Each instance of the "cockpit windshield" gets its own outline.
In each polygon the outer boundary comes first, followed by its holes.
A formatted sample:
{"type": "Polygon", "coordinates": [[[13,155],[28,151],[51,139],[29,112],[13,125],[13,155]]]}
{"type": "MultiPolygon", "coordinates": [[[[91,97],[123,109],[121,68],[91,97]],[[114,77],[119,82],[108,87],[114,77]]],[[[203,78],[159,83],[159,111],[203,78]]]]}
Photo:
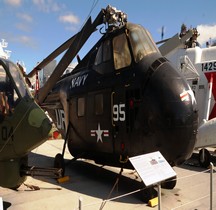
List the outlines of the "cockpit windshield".
{"type": "Polygon", "coordinates": [[[114,36],[113,43],[113,51],[114,65],[116,70],[129,66],[131,63],[131,57],[128,45],[127,39],[125,34],[121,34],[115,37],[114,36]]]}
{"type": "Polygon", "coordinates": [[[20,74],[17,66],[11,62],[9,61],[5,61],[7,62],[0,62],[0,116],[3,115],[7,115],[11,113],[13,113],[15,107],[18,103],[20,98],[24,97],[31,94],[28,92],[28,88],[26,88],[25,83],[23,80],[22,76],[20,74]]]}
{"type": "Polygon", "coordinates": [[[28,90],[28,88],[27,88],[22,76],[21,76],[20,72],[18,68],[14,63],[10,62],[7,64],[9,65],[9,69],[10,73],[13,78],[17,88],[18,88],[19,94],[20,92],[21,97],[25,97],[25,96],[30,94],[28,90]]]}
{"type": "Polygon", "coordinates": [[[159,52],[149,33],[149,32],[139,25],[131,24],[129,24],[129,37],[132,48],[133,53],[135,62],[138,62],[147,55],[159,52]]]}
{"type": "Polygon", "coordinates": [[[130,66],[133,60],[137,63],[145,57],[154,53],[160,53],[157,47],[151,37],[150,33],[140,25],[129,23],[118,33],[109,39],[108,38],[104,41],[101,44],[97,51],[94,63],[94,69],[102,74],[112,72],[113,68],[118,71],[126,68],[130,66]]]}

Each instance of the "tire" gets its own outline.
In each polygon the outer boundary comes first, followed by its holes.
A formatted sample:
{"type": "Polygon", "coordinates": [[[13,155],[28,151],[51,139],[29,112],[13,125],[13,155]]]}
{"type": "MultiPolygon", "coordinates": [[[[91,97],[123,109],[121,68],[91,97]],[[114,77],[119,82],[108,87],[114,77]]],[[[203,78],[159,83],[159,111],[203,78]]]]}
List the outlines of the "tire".
{"type": "Polygon", "coordinates": [[[211,156],[208,150],[206,149],[201,149],[199,152],[199,163],[201,167],[208,168],[210,164],[211,160],[211,156]]]}
{"type": "Polygon", "coordinates": [[[148,203],[148,201],[158,196],[158,194],[156,190],[155,191],[154,187],[149,187],[145,189],[140,192],[140,195],[141,199],[144,203],[148,203]]]}
{"type": "Polygon", "coordinates": [[[161,183],[161,187],[165,189],[174,189],[174,188],[176,185],[177,181],[176,177],[175,177],[168,179],[161,183]]]}
{"type": "Polygon", "coordinates": [[[61,168],[62,170],[62,176],[64,176],[65,172],[65,166],[64,159],[62,155],[63,154],[58,153],[55,157],[54,162],[54,168],[61,168]]]}

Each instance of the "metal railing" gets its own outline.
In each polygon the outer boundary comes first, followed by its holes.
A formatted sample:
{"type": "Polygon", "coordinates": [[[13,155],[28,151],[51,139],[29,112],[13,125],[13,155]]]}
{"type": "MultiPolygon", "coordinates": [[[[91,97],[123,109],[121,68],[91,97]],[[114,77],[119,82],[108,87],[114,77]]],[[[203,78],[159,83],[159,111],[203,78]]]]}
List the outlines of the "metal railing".
{"type": "MultiPolygon", "coordinates": [[[[181,204],[181,205],[174,207],[169,208],[172,210],[176,210],[184,208],[187,208],[190,204],[195,203],[200,200],[205,199],[209,197],[209,209],[212,210],[213,210],[213,204],[216,192],[213,186],[214,182],[213,179],[215,174],[214,173],[214,166],[211,162],[210,167],[211,168],[200,172],[197,172],[191,175],[184,176],[177,179],[177,181],[189,179],[187,178],[193,178],[194,176],[198,176],[202,174],[203,173],[208,173],[208,171],[210,175],[209,178],[210,182],[209,193],[205,194],[207,195],[202,196],[181,204]]],[[[92,206],[97,206],[97,208],[94,209],[97,209],[102,210],[105,206],[105,204],[109,202],[114,201],[121,198],[137,193],[145,189],[146,188],[141,188],[143,189],[138,189],[134,191],[121,195],[112,198],[101,200],[103,201],[98,201],[91,203],[83,205],[83,201],[84,201],[82,197],[79,197],[78,206],[79,207],[75,207],[74,210],[85,210],[92,206]],[[98,205],[99,206],[101,207],[98,208],[98,205]]],[[[158,209],[162,209],[163,205],[163,197],[161,201],[161,206],[158,205],[158,209]]]]}

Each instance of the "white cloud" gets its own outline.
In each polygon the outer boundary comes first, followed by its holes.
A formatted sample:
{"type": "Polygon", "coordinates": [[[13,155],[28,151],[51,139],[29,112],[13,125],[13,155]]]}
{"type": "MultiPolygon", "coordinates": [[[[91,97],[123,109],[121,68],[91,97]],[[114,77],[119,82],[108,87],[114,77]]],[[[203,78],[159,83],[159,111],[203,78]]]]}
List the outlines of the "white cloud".
{"type": "MultiPolygon", "coordinates": [[[[2,37],[6,37],[6,41],[8,41],[10,46],[14,45],[10,43],[14,43],[22,45],[22,47],[25,46],[29,47],[33,49],[37,49],[37,42],[33,37],[24,35],[17,35],[13,33],[7,32],[2,32],[2,37]]],[[[11,49],[9,48],[8,48],[9,50],[11,49]]]]}
{"type": "Polygon", "coordinates": [[[37,48],[36,42],[29,36],[21,35],[19,36],[13,37],[12,40],[14,42],[22,44],[24,46],[25,46],[29,47],[33,49],[37,48]]]}
{"type": "Polygon", "coordinates": [[[31,28],[31,24],[29,24],[33,22],[33,20],[32,16],[29,15],[24,13],[18,13],[17,16],[20,20],[17,24],[16,22],[16,28],[22,31],[29,32],[31,28]]]}
{"type": "Polygon", "coordinates": [[[198,42],[202,45],[203,45],[208,41],[211,39],[211,40],[215,40],[216,38],[216,25],[199,25],[198,24],[197,29],[200,35],[198,37],[198,42]]]}
{"type": "Polygon", "coordinates": [[[25,21],[30,23],[30,21],[31,23],[33,19],[32,16],[29,15],[24,13],[19,13],[18,12],[17,17],[25,21]]]}
{"type": "Polygon", "coordinates": [[[71,13],[69,14],[60,16],[59,19],[60,22],[72,24],[78,24],[79,22],[79,18],[71,13]]]}
{"type": "Polygon", "coordinates": [[[61,3],[61,4],[56,3],[54,0],[33,0],[34,6],[35,4],[38,8],[40,10],[47,13],[52,12],[56,12],[61,10],[64,6],[65,5],[61,3]]]}
{"type": "Polygon", "coordinates": [[[26,46],[30,46],[33,47],[33,43],[31,38],[27,36],[24,35],[19,37],[20,42],[26,45],[26,46]]]}
{"type": "Polygon", "coordinates": [[[22,2],[22,0],[4,0],[5,3],[12,6],[20,6],[22,2]]]}
{"type": "Polygon", "coordinates": [[[18,23],[14,26],[16,26],[16,28],[20,30],[25,32],[29,32],[30,30],[30,28],[27,24],[23,23],[18,23]]]}

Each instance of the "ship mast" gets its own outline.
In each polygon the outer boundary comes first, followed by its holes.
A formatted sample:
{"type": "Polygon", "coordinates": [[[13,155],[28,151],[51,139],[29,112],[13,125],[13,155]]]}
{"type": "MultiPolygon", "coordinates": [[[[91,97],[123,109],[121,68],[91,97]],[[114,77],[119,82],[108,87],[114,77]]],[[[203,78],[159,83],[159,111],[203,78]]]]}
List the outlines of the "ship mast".
{"type": "Polygon", "coordinates": [[[4,50],[4,48],[7,48],[8,44],[9,43],[4,40],[6,39],[2,39],[2,41],[0,43],[0,57],[7,59],[9,59],[10,55],[11,55],[11,51],[9,50],[4,50]]]}

